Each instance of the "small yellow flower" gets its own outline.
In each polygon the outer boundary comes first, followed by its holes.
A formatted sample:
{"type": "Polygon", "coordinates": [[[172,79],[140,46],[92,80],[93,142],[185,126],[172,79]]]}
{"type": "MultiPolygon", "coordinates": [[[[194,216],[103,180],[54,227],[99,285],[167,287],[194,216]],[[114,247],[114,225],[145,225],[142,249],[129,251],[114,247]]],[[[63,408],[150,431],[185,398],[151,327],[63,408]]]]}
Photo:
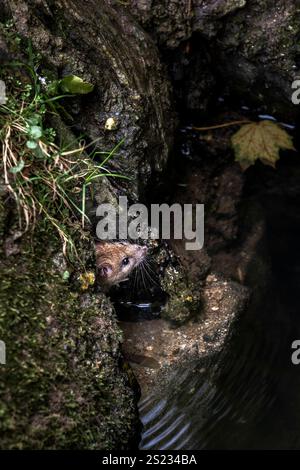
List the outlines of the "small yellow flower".
{"type": "Polygon", "coordinates": [[[94,272],[85,272],[79,276],[79,279],[81,283],[81,288],[82,290],[86,290],[92,285],[95,283],[95,276],[94,272]]]}

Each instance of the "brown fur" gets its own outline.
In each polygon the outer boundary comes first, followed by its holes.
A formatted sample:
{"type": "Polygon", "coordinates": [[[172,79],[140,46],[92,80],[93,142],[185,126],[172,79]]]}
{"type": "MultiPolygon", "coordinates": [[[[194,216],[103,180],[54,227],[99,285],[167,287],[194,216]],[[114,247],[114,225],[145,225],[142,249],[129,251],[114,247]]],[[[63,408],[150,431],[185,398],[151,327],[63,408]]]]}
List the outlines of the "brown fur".
{"type": "Polygon", "coordinates": [[[108,242],[104,241],[96,244],[96,262],[98,270],[98,278],[101,284],[106,287],[109,287],[127,279],[133,270],[145,259],[147,248],[136,244],[131,244],[127,242],[108,242]],[[123,262],[124,258],[128,259],[128,264],[124,265],[123,262]]]}

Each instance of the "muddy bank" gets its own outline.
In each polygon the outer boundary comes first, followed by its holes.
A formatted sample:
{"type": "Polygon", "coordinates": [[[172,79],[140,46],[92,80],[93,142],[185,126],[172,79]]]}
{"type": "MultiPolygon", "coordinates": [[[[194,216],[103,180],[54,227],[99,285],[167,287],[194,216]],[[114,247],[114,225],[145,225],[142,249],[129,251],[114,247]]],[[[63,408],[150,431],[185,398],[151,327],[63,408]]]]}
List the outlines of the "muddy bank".
{"type": "Polygon", "coordinates": [[[229,281],[219,278],[215,275],[209,275],[205,285],[201,290],[203,306],[201,313],[201,320],[195,320],[175,328],[169,321],[162,319],[127,322],[121,321],[120,326],[124,333],[124,342],[122,348],[131,363],[142,390],[143,398],[150,394],[160,396],[164,394],[161,390],[166,388],[171,377],[175,375],[178,368],[184,367],[188,370],[193,360],[208,358],[220,352],[229,338],[233,322],[246,308],[248,297],[247,289],[229,281]],[[134,359],[142,357],[143,361],[134,359]]]}

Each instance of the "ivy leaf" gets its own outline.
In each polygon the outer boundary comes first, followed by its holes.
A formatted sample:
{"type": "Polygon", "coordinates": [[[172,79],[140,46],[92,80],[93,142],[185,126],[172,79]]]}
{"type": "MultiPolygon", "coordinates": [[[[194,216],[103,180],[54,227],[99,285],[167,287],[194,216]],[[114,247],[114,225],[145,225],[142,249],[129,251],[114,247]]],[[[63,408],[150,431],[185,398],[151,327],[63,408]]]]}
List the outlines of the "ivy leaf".
{"type": "Polygon", "coordinates": [[[60,80],[60,86],[63,91],[68,93],[75,94],[86,94],[90,93],[93,89],[95,85],[89,84],[91,83],[86,82],[79,77],[74,75],[69,75],[64,77],[64,78],[60,80]]]}
{"type": "Polygon", "coordinates": [[[275,168],[276,161],[279,159],[279,149],[295,150],[291,136],[277,124],[269,120],[264,120],[259,122],[255,122],[243,125],[232,137],[231,140],[235,155],[235,160],[239,162],[243,170],[254,164],[257,159],[260,159],[264,164],[269,165],[275,168]]]}

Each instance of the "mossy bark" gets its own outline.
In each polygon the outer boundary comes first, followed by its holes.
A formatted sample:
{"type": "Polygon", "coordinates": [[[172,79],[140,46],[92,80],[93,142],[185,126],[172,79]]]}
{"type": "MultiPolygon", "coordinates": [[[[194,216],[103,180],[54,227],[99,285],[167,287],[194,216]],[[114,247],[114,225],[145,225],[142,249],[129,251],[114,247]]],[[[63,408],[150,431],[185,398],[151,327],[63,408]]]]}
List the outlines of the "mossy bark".
{"type": "MultiPolygon", "coordinates": [[[[0,365],[0,431],[2,448],[41,449],[127,449],[137,445],[139,426],[137,409],[138,389],[129,368],[123,363],[120,348],[122,337],[112,305],[104,294],[80,290],[80,283],[72,283],[87,269],[94,269],[92,234],[85,233],[83,238],[77,237],[77,249],[82,263],[75,260],[71,280],[64,280],[63,274],[68,268],[62,256],[60,243],[52,229],[39,217],[35,230],[21,236],[17,223],[17,209],[3,187],[1,198],[0,228],[1,232],[0,291],[0,339],[6,343],[7,365],[0,365]]],[[[132,178],[117,190],[137,200],[154,172],[162,170],[168,158],[174,125],[169,86],[159,60],[155,45],[128,15],[94,0],[84,3],[78,0],[36,1],[29,2],[17,0],[11,2],[5,1],[0,16],[1,20],[13,19],[16,31],[21,38],[21,45],[30,40],[34,51],[42,55],[40,74],[48,80],[60,78],[69,74],[77,75],[94,85],[94,92],[87,96],[75,98],[64,105],[71,118],[73,136],[83,135],[88,143],[98,138],[97,149],[110,150],[124,138],[124,143],[111,163],[111,169],[132,178]],[[113,118],[117,125],[110,131],[105,128],[107,118],[113,118]]],[[[96,203],[115,198],[114,188],[103,179],[95,192],[96,203]]],[[[0,41],[0,55],[6,62],[16,59],[11,51],[7,51],[5,42],[0,41]]]]}
{"type": "Polygon", "coordinates": [[[18,240],[13,254],[5,257],[5,249],[10,233],[15,233],[12,226],[8,232],[8,210],[1,210],[1,221],[6,221],[2,246],[0,269],[0,337],[6,344],[6,365],[0,365],[1,382],[0,421],[1,448],[36,449],[124,449],[136,445],[138,426],[136,404],[136,392],[123,366],[120,350],[121,332],[118,327],[113,307],[104,295],[70,289],[69,281],[63,281],[64,263],[60,254],[60,245],[54,233],[39,226],[32,236],[28,235],[18,240]]]}
{"type": "MultiPolygon", "coordinates": [[[[291,101],[292,83],[299,75],[299,37],[300,33],[299,12],[299,4],[292,0],[250,0],[221,0],[206,2],[199,0],[184,3],[180,0],[165,0],[161,1],[131,0],[125,7],[151,35],[163,51],[176,87],[183,87],[177,93],[189,111],[194,110],[209,111],[210,98],[229,95],[237,97],[251,108],[259,106],[264,107],[263,111],[287,119],[291,119],[298,115],[298,108],[291,101]]],[[[110,4],[115,4],[117,0],[110,0],[110,4]]]]}
{"type": "Polygon", "coordinates": [[[25,39],[30,39],[34,49],[43,56],[44,70],[39,71],[42,75],[47,73],[47,66],[55,78],[61,78],[71,74],[76,75],[95,86],[93,92],[64,105],[73,119],[72,128],[79,135],[83,135],[88,142],[98,139],[96,147],[101,151],[113,149],[123,138],[123,143],[110,163],[112,169],[131,178],[128,184],[123,180],[123,185],[132,198],[138,199],[149,181],[153,173],[160,172],[166,164],[172,144],[175,121],[172,109],[170,88],[165,71],[159,60],[159,53],[153,41],[122,7],[121,2],[112,8],[105,2],[94,0],[83,2],[79,0],[35,0],[28,2],[22,0],[4,1],[5,10],[2,15],[13,19],[17,32],[25,39]],[[112,118],[115,124],[111,130],[106,129],[106,120],[112,118]]]}

